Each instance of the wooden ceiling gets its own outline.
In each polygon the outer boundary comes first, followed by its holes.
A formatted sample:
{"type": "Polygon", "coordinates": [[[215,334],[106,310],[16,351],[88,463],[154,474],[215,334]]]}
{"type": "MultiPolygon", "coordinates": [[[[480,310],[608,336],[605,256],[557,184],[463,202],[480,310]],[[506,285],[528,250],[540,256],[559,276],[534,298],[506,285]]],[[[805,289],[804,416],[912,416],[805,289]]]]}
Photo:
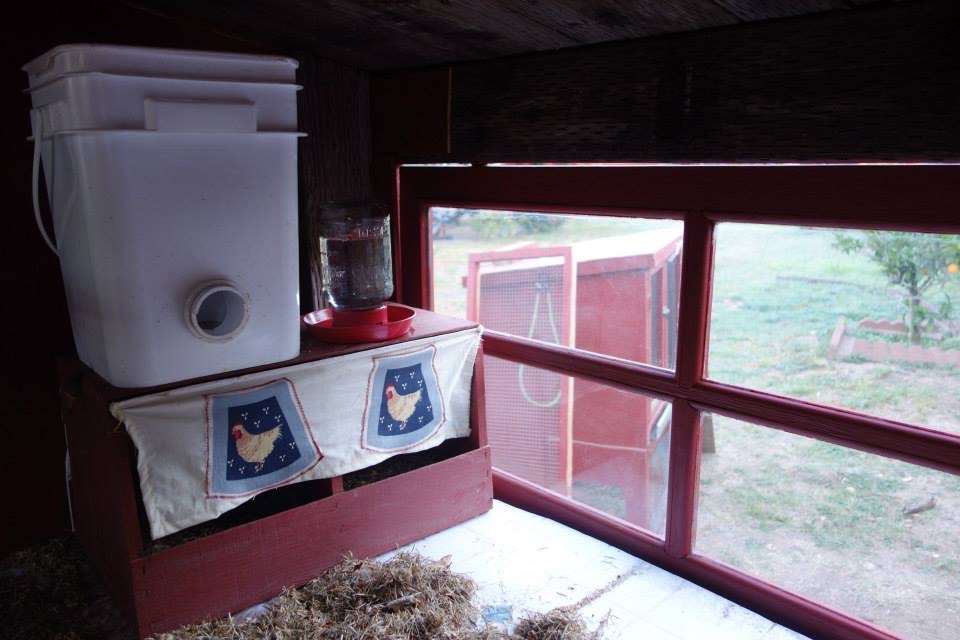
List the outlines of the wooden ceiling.
{"type": "Polygon", "coordinates": [[[157,15],[203,23],[233,36],[284,48],[304,49],[365,70],[383,70],[476,60],[738,24],[829,11],[856,11],[870,4],[891,0],[440,0],[124,0],[128,4],[157,15]]]}

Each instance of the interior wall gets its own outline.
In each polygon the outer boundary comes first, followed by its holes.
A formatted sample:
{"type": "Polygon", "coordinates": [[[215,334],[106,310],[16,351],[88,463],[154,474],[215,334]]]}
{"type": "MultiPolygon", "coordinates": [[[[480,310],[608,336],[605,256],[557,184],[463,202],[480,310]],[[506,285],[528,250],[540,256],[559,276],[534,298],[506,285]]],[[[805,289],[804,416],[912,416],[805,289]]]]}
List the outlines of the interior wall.
{"type": "MultiPolygon", "coordinates": [[[[6,487],[0,540],[0,558],[12,550],[66,531],[69,525],[64,480],[64,439],[59,413],[57,359],[74,353],[58,262],[43,243],[33,221],[30,188],[32,145],[29,141],[29,97],[20,92],[28,84],[20,66],[58,44],[87,42],[287,55],[299,58],[308,77],[300,96],[301,129],[310,135],[301,142],[301,208],[330,199],[349,198],[366,187],[354,177],[369,168],[368,106],[365,73],[324,60],[288,43],[237,37],[210,23],[174,19],[119,2],[106,0],[80,3],[63,0],[46,0],[21,6],[16,20],[9,20],[0,41],[1,76],[6,90],[0,109],[0,148],[5,150],[5,166],[0,179],[8,205],[0,240],[0,275],[4,296],[0,324],[0,410],[5,435],[2,446],[4,462],[0,466],[0,486],[6,487]],[[323,99],[322,93],[336,95],[336,100],[323,99]],[[331,127],[342,129],[338,135],[329,134],[331,127]],[[350,161],[333,163],[337,155],[350,161]]],[[[301,306],[312,309],[309,269],[303,268],[309,253],[301,247],[301,306]]]]}
{"type": "Polygon", "coordinates": [[[960,23],[960,5],[949,0],[919,0],[802,17],[523,56],[374,76],[374,131],[404,130],[405,147],[390,136],[385,143],[375,138],[375,148],[410,161],[475,162],[547,162],[602,161],[625,162],[955,161],[960,159],[960,130],[954,118],[960,104],[960,56],[955,55],[955,26],[960,23]],[[436,135],[436,122],[412,128],[396,114],[439,113],[447,110],[446,139],[436,135]],[[430,75],[430,87],[405,95],[396,89],[407,76],[422,85],[430,75]]]}

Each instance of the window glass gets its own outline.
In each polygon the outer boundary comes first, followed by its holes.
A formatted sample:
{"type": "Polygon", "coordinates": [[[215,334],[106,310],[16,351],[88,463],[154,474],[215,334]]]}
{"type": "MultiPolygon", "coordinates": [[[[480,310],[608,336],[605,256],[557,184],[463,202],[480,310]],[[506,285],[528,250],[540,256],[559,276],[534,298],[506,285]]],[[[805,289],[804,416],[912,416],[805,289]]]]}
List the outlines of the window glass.
{"type": "Polygon", "coordinates": [[[960,505],[960,477],[735,420],[705,414],[696,546],[697,553],[723,562],[911,639],[946,640],[956,638],[956,623],[960,615],[960,505]]]}
{"type": "Polygon", "coordinates": [[[846,231],[767,225],[725,223],[717,225],[708,367],[712,379],[960,434],[960,324],[957,305],[960,300],[960,236],[876,231],[846,231]]]}
{"type": "Polygon", "coordinates": [[[669,369],[674,367],[683,224],[679,221],[578,215],[543,214],[435,207],[431,209],[433,306],[436,311],[476,320],[488,328],[518,336],[581,349],[669,369]]]}
{"type": "Polygon", "coordinates": [[[486,355],[484,359],[487,428],[494,466],[618,518],[640,526],[662,538],[665,527],[671,404],[637,393],[623,391],[601,384],[486,355]]]}

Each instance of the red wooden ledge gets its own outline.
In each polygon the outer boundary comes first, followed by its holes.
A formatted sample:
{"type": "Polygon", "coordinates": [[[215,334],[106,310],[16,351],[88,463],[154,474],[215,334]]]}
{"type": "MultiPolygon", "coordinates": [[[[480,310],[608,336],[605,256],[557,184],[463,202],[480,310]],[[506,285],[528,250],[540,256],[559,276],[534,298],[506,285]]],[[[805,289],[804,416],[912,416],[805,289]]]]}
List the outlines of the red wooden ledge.
{"type": "Polygon", "coordinates": [[[288,587],[300,586],[340,560],[347,550],[359,557],[375,555],[422,538],[490,510],[492,502],[489,447],[480,448],[428,466],[341,493],[135,560],[131,563],[139,629],[142,635],[160,633],[197,620],[219,617],[269,599],[288,587]]]}

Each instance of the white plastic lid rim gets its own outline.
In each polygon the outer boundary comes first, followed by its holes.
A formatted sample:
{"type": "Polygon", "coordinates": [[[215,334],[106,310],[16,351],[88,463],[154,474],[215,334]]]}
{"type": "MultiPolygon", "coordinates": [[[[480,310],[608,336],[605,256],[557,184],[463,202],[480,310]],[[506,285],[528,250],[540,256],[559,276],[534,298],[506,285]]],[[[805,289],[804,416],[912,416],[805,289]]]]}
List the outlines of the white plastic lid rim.
{"type": "Polygon", "coordinates": [[[237,336],[244,328],[250,316],[250,299],[248,295],[237,288],[232,282],[225,280],[206,281],[193,289],[187,299],[185,310],[185,319],[188,327],[195,336],[208,342],[226,342],[237,336]]]}

